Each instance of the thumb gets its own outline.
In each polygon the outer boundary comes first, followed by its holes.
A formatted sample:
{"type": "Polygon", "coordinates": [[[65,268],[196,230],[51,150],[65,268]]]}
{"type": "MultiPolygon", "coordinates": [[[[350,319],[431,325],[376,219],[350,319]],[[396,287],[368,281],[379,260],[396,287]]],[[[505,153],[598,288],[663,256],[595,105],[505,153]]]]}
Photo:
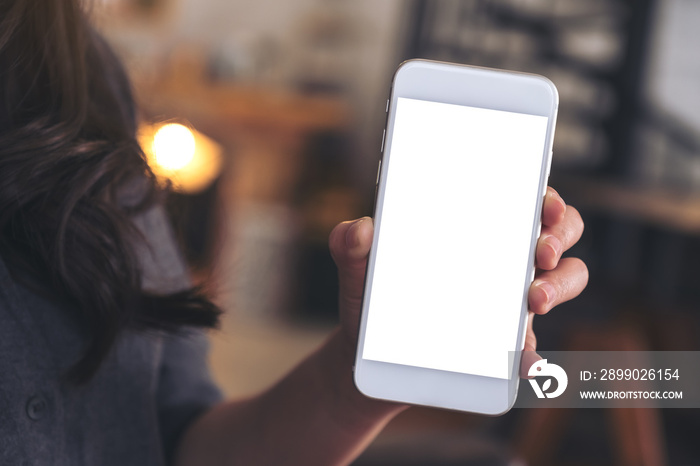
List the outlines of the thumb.
{"type": "Polygon", "coordinates": [[[338,268],[339,286],[339,306],[341,322],[347,331],[351,334],[356,334],[357,320],[360,311],[368,253],[370,249],[374,230],[372,218],[364,217],[354,221],[344,222],[336,226],[330,234],[329,242],[331,254],[338,268]]]}

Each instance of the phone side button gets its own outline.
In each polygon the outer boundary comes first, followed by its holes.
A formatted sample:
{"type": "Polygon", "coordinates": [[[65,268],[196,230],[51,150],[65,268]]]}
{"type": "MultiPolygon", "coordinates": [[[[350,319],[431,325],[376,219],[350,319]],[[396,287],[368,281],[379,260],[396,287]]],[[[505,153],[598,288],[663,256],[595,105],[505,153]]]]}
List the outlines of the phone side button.
{"type": "Polygon", "coordinates": [[[384,149],[385,139],[386,129],[384,129],[383,132],[381,144],[381,148],[380,151],[382,154],[384,149]]]}
{"type": "Polygon", "coordinates": [[[376,183],[374,184],[378,185],[378,183],[380,176],[381,170],[381,166],[382,162],[380,158],[378,165],[377,175],[376,178],[376,183]]]}
{"type": "Polygon", "coordinates": [[[388,110],[390,101],[391,100],[387,99],[386,104],[385,113],[388,113],[388,110]]]}

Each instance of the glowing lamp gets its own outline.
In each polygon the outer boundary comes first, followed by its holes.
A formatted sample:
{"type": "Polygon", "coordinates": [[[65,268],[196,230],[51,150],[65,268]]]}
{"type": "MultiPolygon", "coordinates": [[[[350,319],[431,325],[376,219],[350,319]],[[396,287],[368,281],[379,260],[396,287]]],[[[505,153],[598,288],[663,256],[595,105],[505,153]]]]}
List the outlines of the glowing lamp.
{"type": "Polygon", "coordinates": [[[196,144],[194,135],[190,129],[180,124],[172,123],[160,127],[155,133],[152,144],[152,151],[154,155],[156,164],[164,169],[173,171],[181,169],[191,162],[195,154],[196,144]]]}
{"type": "Polygon", "coordinates": [[[206,189],[216,178],[220,174],[222,166],[222,150],[220,146],[208,137],[191,128],[177,123],[168,123],[159,125],[143,125],[139,131],[139,140],[142,148],[147,157],[149,165],[156,176],[161,180],[166,179],[172,181],[173,189],[184,193],[193,194],[206,189]]]}

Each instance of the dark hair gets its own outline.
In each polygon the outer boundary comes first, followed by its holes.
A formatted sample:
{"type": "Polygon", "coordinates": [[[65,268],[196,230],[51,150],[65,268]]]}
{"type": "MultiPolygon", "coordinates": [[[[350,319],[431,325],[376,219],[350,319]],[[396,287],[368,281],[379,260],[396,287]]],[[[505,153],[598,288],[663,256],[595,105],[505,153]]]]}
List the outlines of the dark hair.
{"type": "Polygon", "coordinates": [[[176,330],[184,325],[212,327],[217,325],[220,311],[196,288],[169,295],[159,295],[142,290],[140,268],[134,245],[141,239],[130,217],[157,202],[160,192],[135,137],[135,111],[128,81],[118,61],[107,45],[90,27],[78,0],[3,0],[0,13],[0,252],[12,270],[25,271],[47,283],[54,297],[71,302],[89,331],[89,347],[67,375],[82,383],[94,374],[122,331],[127,328],[176,330]],[[119,195],[126,185],[140,178],[146,182],[145,193],[136,204],[122,205],[119,195]]]}

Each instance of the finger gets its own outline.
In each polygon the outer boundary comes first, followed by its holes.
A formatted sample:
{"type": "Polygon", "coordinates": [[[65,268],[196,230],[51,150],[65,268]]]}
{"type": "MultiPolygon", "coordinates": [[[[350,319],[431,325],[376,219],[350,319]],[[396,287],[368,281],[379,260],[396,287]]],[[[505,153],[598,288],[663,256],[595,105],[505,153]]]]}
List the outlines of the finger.
{"type": "Polygon", "coordinates": [[[543,204],[542,219],[543,226],[549,226],[557,224],[563,220],[566,210],[567,205],[558,192],[548,185],[543,204]]]}
{"type": "Polygon", "coordinates": [[[529,311],[528,316],[528,320],[526,338],[523,351],[522,353],[520,369],[520,378],[533,378],[528,375],[529,368],[536,362],[542,358],[536,353],[537,340],[533,329],[534,313],[529,311]]]}
{"type": "Polygon", "coordinates": [[[338,268],[340,292],[340,307],[359,306],[362,296],[367,257],[371,246],[373,232],[373,221],[369,216],[354,221],[344,222],[336,226],[330,235],[329,240],[330,252],[338,268]]]}
{"type": "Polygon", "coordinates": [[[537,245],[536,258],[536,264],[539,269],[552,270],[557,266],[562,254],[574,245],[581,237],[583,232],[584,226],[582,219],[578,211],[573,206],[566,206],[564,216],[560,222],[551,225],[543,226],[537,245]]]}
{"type": "Polygon", "coordinates": [[[371,245],[373,230],[373,220],[369,217],[363,217],[359,219],[340,223],[332,231],[329,238],[329,245],[331,254],[334,260],[339,267],[356,265],[365,260],[369,251],[371,245]]]}
{"type": "Polygon", "coordinates": [[[553,270],[541,272],[533,282],[530,287],[528,299],[529,310],[537,314],[545,314],[557,305],[575,298],[583,291],[588,281],[588,270],[584,262],[577,258],[563,258],[559,263],[557,267],[553,270]]]}

